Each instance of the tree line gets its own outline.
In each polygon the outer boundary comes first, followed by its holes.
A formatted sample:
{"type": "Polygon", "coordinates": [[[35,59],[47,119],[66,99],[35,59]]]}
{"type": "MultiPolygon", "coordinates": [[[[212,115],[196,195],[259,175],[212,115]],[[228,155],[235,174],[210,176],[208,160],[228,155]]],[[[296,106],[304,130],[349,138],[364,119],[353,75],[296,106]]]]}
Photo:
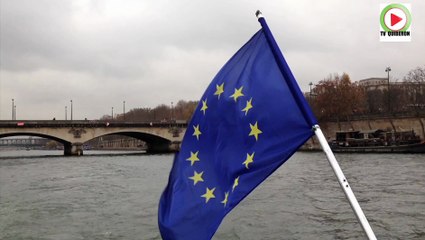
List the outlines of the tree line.
{"type": "Polygon", "coordinates": [[[157,106],[153,108],[136,108],[132,109],[124,114],[118,114],[112,118],[112,115],[105,115],[99,120],[112,120],[116,121],[137,122],[173,122],[186,121],[190,120],[190,119],[198,104],[198,101],[190,101],[180,100],[174,105],[169,105],[162,104],[157,106]]]}
{"type": "Polygon", "coordinates": [[[305,95],[318,120],[324,121],[329,120],[348,120],[353,117],[364,116],[380,117],[384,116],[421,115],[425,113],[425,66],[423,67],[418,67],[409,71],[405,77],[401,80],[396,79],[372,88],[359,84],[359,82],[352,82],[348,74],[344,73],[341,75],[335,74],[318,82],[312,90],[305,95]]]}

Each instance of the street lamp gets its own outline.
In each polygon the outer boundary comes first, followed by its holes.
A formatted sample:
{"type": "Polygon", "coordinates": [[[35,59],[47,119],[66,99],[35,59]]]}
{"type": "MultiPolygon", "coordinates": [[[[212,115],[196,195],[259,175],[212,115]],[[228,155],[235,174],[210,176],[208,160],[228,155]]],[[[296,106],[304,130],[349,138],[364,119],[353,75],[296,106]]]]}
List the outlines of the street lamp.
{"type": "Polygon", "coordinates": [[[65,106],[65,120],[67,120],[67,106],[65,106]]]}
{"type": "Polygon", "coordinates": [[[71,107],[70,111],[71,109],[70,114],[70,120],[73,120],[73,100],[70,100],[71,107]]]}
{"type": "Polygon", "coordinates": [[[125,101],[123,101],[123,119],[125,122],[125,101]]]}
{"type": "Polygon", "coordinates": [[[387,67],[385,70],[385,73],[386,71],[388,75],[387,76],[387,81],[388,87],[387,85],[388,97],[388,108],[389,112],[391,112],[391,108],[390,95],[390,75],[391,67],[387,67]]]}
{"type": "Polygon", "coordinates": [[[309,92],[310,101],[311,100],[312,94],[312,88],[313,84],[311,81],[309,84],[310,89],[309,92]]]}
{"type": "Polygon", "coordinates": [[[173,121],[173,102],[171,102],[171,110],[170,121],[173,121]]]}
{"type": "Polygon", "coordinates": [[[12,120],[15,120],[15,114],[14,105],[15,107],[14,103],[14,99],[12,99],[12,120]]]}
{"type": "Polygon", "coordinates": [[[111,118],[113,121],[114,117],[114,110],[113,112],[114,108],[113,106],[112,108],[112,112],[111,116],[112,116],[111,118]]]}

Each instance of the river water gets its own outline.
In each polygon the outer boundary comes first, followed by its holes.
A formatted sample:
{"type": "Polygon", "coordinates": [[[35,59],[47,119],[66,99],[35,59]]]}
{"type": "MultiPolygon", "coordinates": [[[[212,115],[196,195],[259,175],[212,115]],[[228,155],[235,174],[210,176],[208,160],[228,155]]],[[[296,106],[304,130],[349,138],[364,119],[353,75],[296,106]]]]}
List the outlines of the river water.
{"type": "MultiPolygon", "coordinates": [[[[48,151],[0,151],[0,239],[74,240],[83,239],[160,239],[157,223],[157,206],[160,195],[167,181],[173,155],[115,154],[101,155],[97,152],[86,151],[84,157],[61,157],[62,152],[48,151]]],[[[343,194],[323,153],[298,152],[244,200],[225,218],[213,239],[365,239],[360,226],[343,194]]],[[[357,154],[338,154],[337,158],[378,239],[425,239],[425,155],[357,154]]]]}

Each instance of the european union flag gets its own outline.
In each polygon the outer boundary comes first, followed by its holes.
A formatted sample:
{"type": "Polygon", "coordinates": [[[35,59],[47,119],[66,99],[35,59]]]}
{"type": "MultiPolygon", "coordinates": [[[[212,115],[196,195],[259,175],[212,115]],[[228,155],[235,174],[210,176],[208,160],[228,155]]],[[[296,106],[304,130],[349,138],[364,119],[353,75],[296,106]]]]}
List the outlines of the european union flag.
{"type": "Polygon", "coordinates": [[[272,36],[263,18],[259,18],[263,27],[226,63],[213,80],[205,92],[187,128],[182,144],[180,152],[176,155],[167,186],[160,200],[159,211],[159,227],[163,239],[211,239],[224,217],[258,185],[280,166],[304,143],[314,134],[312,127],[317,122],[311,112],[272,36]]]}

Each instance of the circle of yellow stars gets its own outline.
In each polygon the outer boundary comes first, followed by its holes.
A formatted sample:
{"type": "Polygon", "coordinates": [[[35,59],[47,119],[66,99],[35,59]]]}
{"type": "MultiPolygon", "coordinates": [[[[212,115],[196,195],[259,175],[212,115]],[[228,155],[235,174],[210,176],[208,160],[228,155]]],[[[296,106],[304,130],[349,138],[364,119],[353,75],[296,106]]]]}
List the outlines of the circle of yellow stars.
{"type": "MultiPolygon", "coordinates": [[[[260,129],[258,121],[254,123],[249,123],[250,133],[249,131],[248,137],[254,137],[256,142],[259,140],[259,136],[263,133],[260,129]]],[[[232,192],[234,192],[239,185],[240,175],[233,180],[233,184],[231,190],[224,192],[224,198],[220,203],[225,207],[227,206],[229,197],[232,192]]],[[[215,192],[218,189],[215,187],[211,187],[213,188],[206,187],[205,193],[200,196],[200,197],[205,199],[205,205],[212,199],[216,199],[215,192]]],[[[234,92],[229,96],[235,103],[245,96],[243,89],[243,85],[238,88],[234,88],[234,92]]],[[[248,171],[255,162],[254,158],[255,152],[247,153],[245,160],[241,163],[248,171]]],[[[194,170],[193,176],[187,177],[192,181],[194,186],[201,182],[205,182],[203,177],[204,171],[198,172],[194,170]]],[[[190,166],[194,166],[198,161],[202,161],[199,156],[199,150],[195,151],[190,151],[190,156],[185,160],[190,162],[190,166]]],[[[224,82],[220,84],[216,84],[216,90],[213,95],[215,95],[219,101],[225,90],[225,85],[224,82]]],[[[202,136],[202,127],[198,124],[193,126],[193,132],[192,136],[196,138],[198,142],[202,136]]],[[[243,115],[247,116],[250,111],[254,108],[252,96],[246,103],[245,107],[240,110],[246,114],[243,115]]],[[[200,111],[206,116],[208,108],[207,98],[201,100],[201,104],[200,111]]]]}

